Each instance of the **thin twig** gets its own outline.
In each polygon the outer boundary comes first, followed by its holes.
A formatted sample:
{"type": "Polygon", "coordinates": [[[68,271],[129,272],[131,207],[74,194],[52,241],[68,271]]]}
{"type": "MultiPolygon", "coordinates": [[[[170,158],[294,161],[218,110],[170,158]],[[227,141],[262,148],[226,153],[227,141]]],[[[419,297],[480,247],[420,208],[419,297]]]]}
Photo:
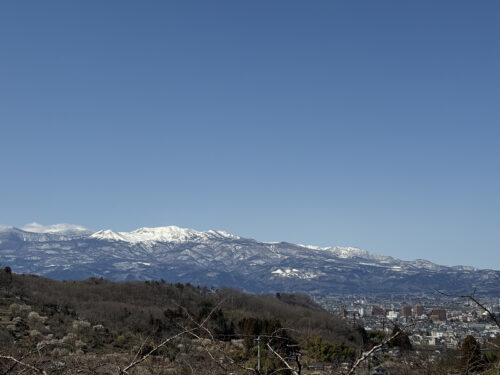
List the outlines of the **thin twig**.
{"type": "Polygon", "coordinates": [[[139,356],[141,354],[145,344],[146,344],[150,337],[149,335],[147,338],[146,336],[146,339],[142,341],[140,347],[137,352],[134,358],[133,359],[134,362],[139,356]]]}
{"type": "Polygon", "coordinates": [[[21,361],[11,356],[8,356],[0,355],[0,358],[10,360],[20,365],[30,369],[39,373],[43,375],[47,375],[47,373],[43,370],[40,369],[36,367],[21,361]]]}
{"type": "Polygon", "coordinates": [[[474,289],[473,293],[470,295],[460,295],[448,294],[444,292],[437,290],[436,291],[441,294],[445,296],[459,298],[466,298],[472,301],[484,311],[487,313],[490,318],[494,321],[496,325],[500,328],[500,322],[494,313],[487,308],[484,304],[475,297],[476,289],[474,289]]]}
{"type": "Polygon", "coordinates": [[[279,358],[291,372],[296,375],[300,375],[299,372],[289,365],[286,361],[280,354],[275,351],[269,343],[267,343],[267,346],[271,352],[279,358]]]}
{"type": "MultiPolygon", "coordinates": [[[[24,354],[19,358],[18,357],[18,361],[22,361],[26,358],[32,354],[36,353],[38,349],[35,349],[31,351],[24,354]]],[[[18,362],[14,361],[13,361],[12,365],[5,371],[4,370],[3,375],[5,375],[9,373],[17,366],[18,362]]]]}
{"type": "Polygon", "coordinates": [[[120,374],[128,374],[128,370],[136,366],[144,361],[157,351],[159,349],[164,346],[171,341],[189,332],[191,330],[184,330],[175,335],[168,338],[163,341],[152,349],[147,353],[140,358],[132,362],[126,367],[124,369],[120,369],[120,374]]]}
{"type": "Polygon", "coordinates": [[[408,326],[407,326],[402,329],[399,330],[381,343],[375,346],[367,352],[366,352],[359,358],[356,361],[351,368],[347,374],[348,375],[349,375],[353,374],[356,368],[371,355],[374,351],[390,342],[390,341],[394,339],[401,334],[409,327],[415,325],[413,324],[408,326]]]}
{"type": "Polygon", "coordinates": [[[197,326],[190,329],[186,328],[182,331],[177,334],[166,339],[152,349],[147,353],[140,358],[132,361],[128,366],[123,369],[120,369],[120,374],[128,374],[128,370],[136,366],[144,361],[148,358],[158,350],[163,347],[170,342],[179,337],[185,334],[192,333],[197,329],[206,329],[210,333],[206,328],[204,328],[204,324],[208,321],[216,309],[222,301],[214,307],[203,321],[201,324],[195,321],[187,311],[187,310],[180,306],[179,307],[183,308],[192,322],[197,326]]]}
{"type": "Polygon", "coordinates": [[[205,323],[209,320],[216,309],[220,307],[220,305],[226,300],[222,299],[211,311],[204,320],[200,323],[197,322],[192,316],[186,308],[177,304],[176,305],[183,310],[188,317],[194,324],[208,333],[211,338],[212,342],[213,341],[215,340],[212,334],[209,329],[205,327],[205,323]]]}
{"type": "MultiPolygon", "coordinates": [[[[212,360],[224,371],[227,373],[228,372],[228,368],[221,363],[222,362],[216,360],[216,359],[205,344],[203,342],[203,338],[198,335],[192,331],[191,331],[187,333],[193,336],[200,341],[200,344],[207,353],[212,360]]],[[[219,349],[219,350],[222,354],[231,364],[236,366],[243,370],[247,371],[251,371],[254,372],[254,369],[242,366],[238,364],[223,351],[224,350],[219,349]]],[[[212,340],[208,339],[213,343],[211,344],[215,344],[215,340],[212,340]]],[[[197,321],[191,320],[197,325],[198,325],[197,321]]],[[[184,328],[183,326],[179,324],[180,327],[184,328]]]]}

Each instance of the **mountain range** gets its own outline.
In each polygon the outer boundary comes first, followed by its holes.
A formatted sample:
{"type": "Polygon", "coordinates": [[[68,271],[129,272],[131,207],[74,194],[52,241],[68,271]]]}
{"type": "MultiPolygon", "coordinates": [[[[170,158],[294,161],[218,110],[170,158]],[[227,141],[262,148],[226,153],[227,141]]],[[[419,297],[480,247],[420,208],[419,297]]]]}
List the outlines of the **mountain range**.
{"type": "Polygon", "coordinates": [[[14,272],[36,274],[59,280],[70,280],[103,277],[114,281],[135,280],[161,280],[217,287],[228,286],[254,293],[295,292],[305,292],[313,295],[354,294],[406,294],[429,293],[439,290],[455,293],[469,293],[476,287],[483,293],[499,293],[500,270],[482,270],[465,266],[443,266],[424,260],[406,261],[387,256],[373,254],[361,249],[350,247],[317,247],[284,242],[274,243],[263,242],[230,234],[223,231],[210,230],[205,232],[171,226],[152,228],[141,228],[131,232],[115,232],[110,230],[90,231],[78,225],[60,224],[49,226],[32,223],[21,228],[9,227],[0,227],[0,263],[4,266],[10,266],[14,272]]]}

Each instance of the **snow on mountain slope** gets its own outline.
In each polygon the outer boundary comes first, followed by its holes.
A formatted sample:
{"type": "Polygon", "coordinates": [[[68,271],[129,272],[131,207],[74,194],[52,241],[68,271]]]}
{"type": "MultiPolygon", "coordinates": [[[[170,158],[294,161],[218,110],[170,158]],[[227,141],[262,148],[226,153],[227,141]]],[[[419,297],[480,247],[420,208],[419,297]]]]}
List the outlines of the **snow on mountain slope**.
{"type": "Polygon", "coordinates": [[[114,232],[110,230],[101,230],[92,234],[89,238],[101,240],[116,241],[122,241],[127,242],[127,241],[120,232],[114,232]]]}
{"type": "Polygon", "coordinates": [[[338,246],[330,247],[321,247],[310,245],[298,245],[309,249],[329,252],[336,255],[337,257],[346,259],[355,257],[362,258],[382,260],[390,260],[394,258],[370,253],[368,251],[353,247],[342,247],[338,246]]]}
{"type": "Polygon", "coordinates": [[[475,285],[481,285],[483,290],[498,290],[496,277],[500,277],[500,271],[479,270],[469,267],[453,267],[441,266],[424,260],[406,261],[375,254],[353,247],[324,247],[297,245],[285,242],[266,243],[247,238],[243,238],[221,231],[200,231],[172,226],[153,228],[142,228],[129,232],[115,232],[111,230],[101,230],[93,233],[72,225],[46,226],[30,224],[23,230],[11,227],[3,227],[0,231],[0,264],[11,266],[14,272],[38,274],[57,279],[78,279],[92,277],[103,277],[113,280],[134,280],[163,279],[170,282],[188,282],[199,285],[228,286],[258,293],[280,291],[307,292],[313,294],[352,293],[417,293],[436,289],[457,291],[475,285]]]}
{"type": "Polygon", "coordinates": [[[225,238],[238,239],[239,237],[230,234],[223,231],[218,231],[210,230],[206,232],[202,232],[191,229],[182,228],[175,226],[165,226],[161,227],[149,228],[145,227],[129,232],[114,232],[110,230],[103,230],[93,233],[90,238],[102,240],[117,241],[122,241],[135,244],[137,243],[168,242],[179,243],[198,239],[225,238]]]}

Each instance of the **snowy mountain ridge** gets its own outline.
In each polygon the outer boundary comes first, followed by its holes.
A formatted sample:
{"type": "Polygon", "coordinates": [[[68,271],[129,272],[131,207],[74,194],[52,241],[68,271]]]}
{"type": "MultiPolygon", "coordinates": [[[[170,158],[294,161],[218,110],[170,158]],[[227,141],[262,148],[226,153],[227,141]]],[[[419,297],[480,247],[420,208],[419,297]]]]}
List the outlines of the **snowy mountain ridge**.
{"type": "Polygon", "coordinates": [[[145,227],[129,232],[114,232],[110,230],[103,230],[93,233],[90,238],[102,240],[121,241],[132,243],[151,242],[172,242],[179,243],[197,239],[204,239],[213,237],[230,238],[236,239],[240,237],[221,231],[210,230],[205,232],[196,231],[192,229],[182,228],[175,226],[165,226],[161,227],[149,228],[145,227]]]}
{"type": "Polygon", "coordinates": [[[283,242],[268,243],[237,236],[221,231],[210,230],[206,232],[172,226],[149,228],[145,227],[128,232],[117,232],[110,230],[90,231],[80,226],[65,224],[46,226],[33,223],[20,229],[12,227],[0,227],[0,263],[11,267],[14,272],[38,274],[56,279],[83,279],[91,277],[103,277],[113,280],[163,280],[171,282],[189,282],[196,285],[233,287],[256,293],[281,291],[302,292],[319,295],[342,293],[420,293],[437,289],[455,292],[468,291],[475,286],[480,286],[481,290],[497,292],[498,288],[497,278],[500,272],[492,270],[478,270],[472,267],[461,266],[451,267],[439,265],[425,260],[406,261],[387,256],[378,255],[353,247],[321,247],[283,242]]]}

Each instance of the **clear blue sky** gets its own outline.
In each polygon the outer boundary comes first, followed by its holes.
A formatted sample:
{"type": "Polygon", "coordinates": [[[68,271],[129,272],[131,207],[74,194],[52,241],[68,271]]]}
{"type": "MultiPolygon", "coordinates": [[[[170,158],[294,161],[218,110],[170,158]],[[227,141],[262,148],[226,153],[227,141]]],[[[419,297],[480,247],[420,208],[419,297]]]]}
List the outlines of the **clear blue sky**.
{"type": "Polygon", "coordinates": [[[265,241],[285,241],[321,245],[349,245],[404,259],[425,258],[441,264],[463,264],[500,269],[500,4],[496,1],[120,1],[63,1],[1,1],[0,6],[0,224],[20,226],[33,220],[45,224],[68,222],[96,229],[130,230],[143,226],[177,225],[202,230],[214,228],[265,241]]]}

